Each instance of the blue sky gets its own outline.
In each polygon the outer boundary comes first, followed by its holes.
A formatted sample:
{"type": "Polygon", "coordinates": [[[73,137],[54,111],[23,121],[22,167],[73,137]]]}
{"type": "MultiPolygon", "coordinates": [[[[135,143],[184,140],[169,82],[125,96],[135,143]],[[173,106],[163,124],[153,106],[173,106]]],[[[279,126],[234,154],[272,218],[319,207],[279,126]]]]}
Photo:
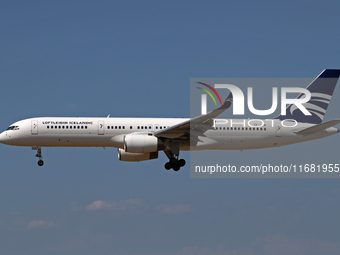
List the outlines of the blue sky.
{"type": "MultiPolygon", "coordinates": [[[[0,10],[0,86],[1,126],[3,130],[19,119],[42,116],[84,116],[173,117],[190,117],[189,78],[208,77],[264,78],[269,77],[314,78],[325,68],[339,68],[339,1],[140,1],[37,1],[9,1],[2,3],[0,10]]],[[[5,255],[20,254],[68,254],[153,255],[288,254],[340,254],[339,218],[339,179],[191,179],[188,165],[178,172],[164,170],[165,156],[161,153],[158,160],[134,164],[118,161],[115,148],[42,148],[45,164],[41,169],[36,164],[35,151],[25,148],[1,145],[0,186],[0,253],[5,255]]],[[[225,152],[225,157],[232,162],[242,162],[249,164],[268,158],[277,163],[338,163],[338,135],[325,139],[286,147],[248,152],[225,152]]],[[[325,120],[338,118],[340,92],[336,89],[325,120]]],[[[184,158],[189,158],[189,153],[181,153],[184,158]]]]}

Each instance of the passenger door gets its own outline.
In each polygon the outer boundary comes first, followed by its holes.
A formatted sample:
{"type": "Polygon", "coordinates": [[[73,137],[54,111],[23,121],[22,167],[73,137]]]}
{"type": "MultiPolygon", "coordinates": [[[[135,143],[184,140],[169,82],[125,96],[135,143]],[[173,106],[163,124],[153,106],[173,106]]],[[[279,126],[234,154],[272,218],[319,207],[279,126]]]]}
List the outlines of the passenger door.
{"type": "Polygon", "coordinates": [[[98,135],[104,135],[104,121],[100,120],[99,122],[98,120],[98,135]]]}
{"type": "Polygon", "coordinates": [[[38,133],[38,121],[36,120],[32,120],[31,123],[31,134],[33,135],[37,135],[38,133]]]}
{"type": "Polygon", "coordinates": [[[282,128],[280,122],[277,122],[276,125],[276,130],[275,131],[276,137],[281,137],[282,133],[282,128]]]}

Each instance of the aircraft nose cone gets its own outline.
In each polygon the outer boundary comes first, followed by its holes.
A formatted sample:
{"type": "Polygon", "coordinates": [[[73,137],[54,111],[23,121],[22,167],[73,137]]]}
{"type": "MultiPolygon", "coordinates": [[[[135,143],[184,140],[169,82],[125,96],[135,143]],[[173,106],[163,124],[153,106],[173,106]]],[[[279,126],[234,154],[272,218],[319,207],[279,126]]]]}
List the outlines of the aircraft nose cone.
{"type": "Polygon", "coordinates": [[[7,136],[5,132],[2,132],[0,135],[0,143],[5,143],[5,142],[7,138],[7,136]]]}

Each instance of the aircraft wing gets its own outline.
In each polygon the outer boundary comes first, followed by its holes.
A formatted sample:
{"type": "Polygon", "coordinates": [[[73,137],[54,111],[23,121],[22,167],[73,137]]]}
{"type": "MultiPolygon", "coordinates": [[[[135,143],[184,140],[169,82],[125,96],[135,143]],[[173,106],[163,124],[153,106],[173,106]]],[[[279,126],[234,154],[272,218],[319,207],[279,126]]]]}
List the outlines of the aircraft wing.
{"type": "Polygon", "coordinates": [[[300,135],[309,135],[323,130],[333,126],[339,123],[340,123],[340,119],[336,119],[324,123],[318,124],[313,126],[299,131],[294,133],[300,135]]]}
{"type": "Polygon", "coordinates": [[[231,106],[233,100],[232,93],[230,93],[224,102],[220,107],[215,109],[207,114],[196,117],[184,122],[156,132],[154,134],[155,136],[164,138],[173,139],[179,138],[180,139],[199,141],[198,136],[205,136],[204,134],[207,130],[211,129],[214,123],[213,119],[217,117],[231,106]]]}

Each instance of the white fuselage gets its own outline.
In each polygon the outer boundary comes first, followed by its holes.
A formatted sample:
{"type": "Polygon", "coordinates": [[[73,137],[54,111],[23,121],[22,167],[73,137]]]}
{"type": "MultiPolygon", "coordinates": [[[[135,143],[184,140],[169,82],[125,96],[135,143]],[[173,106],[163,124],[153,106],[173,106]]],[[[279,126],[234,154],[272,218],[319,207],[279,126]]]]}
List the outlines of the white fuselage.
{"type": "MultiPolygon", "coordinates": [[[[124,148],[124,136],[133,133],[147,133],[151,134],[155,132],[160,131],[188,120],[190,120],[185,118],[94,118],[50,117],[44,117],[42,118],[34,118],[22,120],[11,125],[11,129],[5,131],[0,134],[0,142],[5,144],[18,146],[59,147],[109,147],[124,148]]],[[[297,131],[313,126],[312,124],[302,123],[297,123],[295,127],[284,127],[280,121],[276,120],[263,120],[264,125],[254,124],[248,125],[249,119],[244,120],[234,120],[231,126],[231,121],[216,121],[213,129],[206,131],[195,146],[190,146],[189,143],[181,143],[180,150],[242,150],[275,147],[307,141],[326,137],[339,132],[337,128],[331,127],[319,132],[305,136],[296,134],[297,131]]]]}

